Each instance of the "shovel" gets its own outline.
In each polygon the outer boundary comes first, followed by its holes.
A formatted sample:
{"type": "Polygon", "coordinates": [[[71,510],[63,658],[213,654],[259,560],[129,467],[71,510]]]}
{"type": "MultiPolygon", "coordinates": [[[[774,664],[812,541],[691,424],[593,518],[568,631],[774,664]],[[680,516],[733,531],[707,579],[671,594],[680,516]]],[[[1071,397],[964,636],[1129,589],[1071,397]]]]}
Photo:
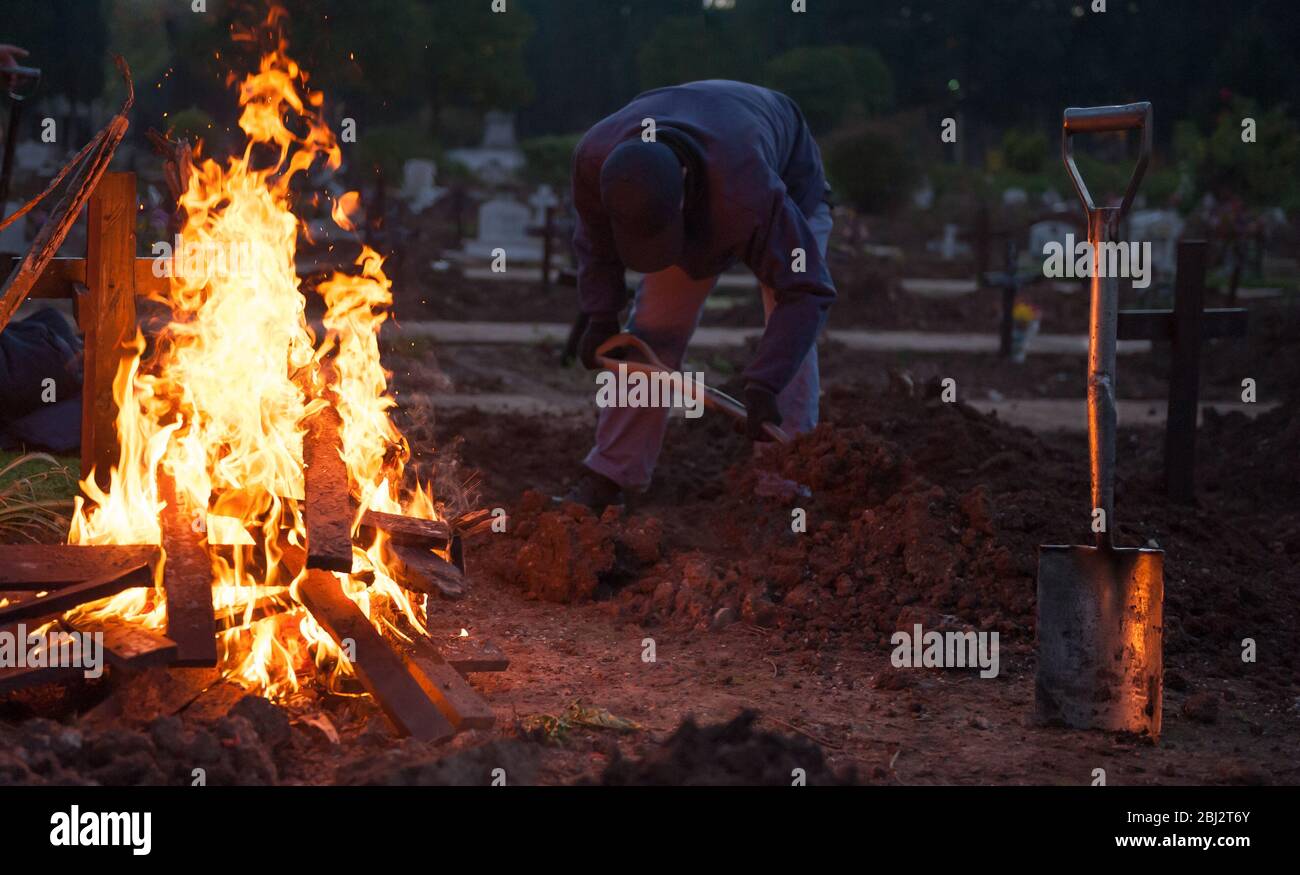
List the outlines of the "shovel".
{"type": "MultiPolygon", "coordinates": [[[[616,372],[620,365],[645,373],[674,374],[673,370],[663,363],[643,340],[629,333],[620,333],[608,339],[596,349],[596,359],[603,368],[616,372]],[[632,354],[636,357],[616,358],[610,354],[618,351],[632,354]]],[[[699,392],[705,406],[721,411],[742,423],[748,419],[745,406],[735,398],[691,378],[687,377],[695,392],[699,392]]],[[[771,423],[764,423],[764,430],[774,441],[787,444],[791,438],[783,429],[771,423]]],[[[683,392],[691,391],[684,386],[683,392]]]]}
{"type": "Polygon", "coordinates": [[[1119,277],[1100,277],[1103,261],[1099,244],[1117,241],[1120,222],[1128,212],[1149,159],[1152,139],[1151,103],[1144,103],[1065,110],[1063,122],[1063,159],[1087,214],[1089,241],[1093,245],[1087,391],[1093,531],[1096,535],[1094,546],[1041,545],[1037,581],[1038,660],[1035,693],[1037,717],[1042,721],[1074,727],[1141,733],[1158,738],[1162,719],[1163,550],[1114,546],[1113,484],[1116,444],[1115,364],[1119,277]],[[1133,130],[1141,130],[1140,156],[1120,206],[1096,208],[1073,159],[1072,135],[1079,133],[1133,130]]]}

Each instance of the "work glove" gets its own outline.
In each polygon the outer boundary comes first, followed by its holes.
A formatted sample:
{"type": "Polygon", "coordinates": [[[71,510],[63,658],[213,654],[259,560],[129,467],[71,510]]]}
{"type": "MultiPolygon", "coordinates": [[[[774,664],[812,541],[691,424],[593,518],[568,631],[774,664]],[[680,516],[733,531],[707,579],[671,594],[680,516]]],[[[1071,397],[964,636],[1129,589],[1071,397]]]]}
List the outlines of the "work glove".
{"type": "Polygon", "coordinates": [[[750,439],[757,442],[768,442],[774,439],[763,429],[765,423],[780,425],[782,418],[778,410],[776,395],[763,387],[749,383],[744,390],[744,401],[747,412],[745,432],[750,439]]]}
{"type": "Polygon", "coordinates": [[[596,351],[605,341],[619,333],[620,327],[616,314],[593,314],[589,319],[579,341],[579,357],[585,367],[591,370],[600,370],[600,365],[596,360],[596,351]]]}

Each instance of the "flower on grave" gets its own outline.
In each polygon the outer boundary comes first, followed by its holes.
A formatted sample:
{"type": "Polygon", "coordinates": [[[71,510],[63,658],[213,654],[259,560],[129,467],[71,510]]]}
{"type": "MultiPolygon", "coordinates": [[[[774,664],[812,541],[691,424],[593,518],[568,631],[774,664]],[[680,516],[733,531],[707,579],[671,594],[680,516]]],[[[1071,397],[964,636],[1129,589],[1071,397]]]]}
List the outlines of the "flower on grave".
{"type": "Polygon", "coordinates": [[[1039,308],[1027,302],[1022,301],[1018,301],[1013,305],[1012,316],[1013,320],[1016,324],[1023,325],[1028,325],[1040,320],[1041,316],[1041,312],[1039,308]]]}

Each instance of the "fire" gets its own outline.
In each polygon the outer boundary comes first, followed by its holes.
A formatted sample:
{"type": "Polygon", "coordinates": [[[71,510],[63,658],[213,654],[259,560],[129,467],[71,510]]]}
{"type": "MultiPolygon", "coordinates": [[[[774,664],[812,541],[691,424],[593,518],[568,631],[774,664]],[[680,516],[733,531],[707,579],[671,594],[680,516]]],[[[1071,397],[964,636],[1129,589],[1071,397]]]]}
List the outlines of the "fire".
{"type": "MultiPolygon", "coordinates": [[[[120,459],[104,492],[86,471],[69,539],[80,544],[160,543],[158,468],[166,468],[188,506],[208,510],[192,524],[213,544],[214,604],[224,621],[222,666],[238,680],[273,697],[297,690],[300,672],[312,662],[348,672],[347,659],[295,599],[293,573],[281,563],[287,546],[306,544],[302,510],[304,420],[330,403],[339,411],[350,490],[360,507],[435,519],[435,501],[427,487],[402,495],[408,445],[388,415],[392,406],[377,338],[393,299],[380,256],[366,247],[351,274],[335,273],[317,287],[326,304],[325,335],[319,342],[305,315],[306,302],[295,268],[295,245],[300,222],[292,210],[294,177],[321,163],[337,170],[343,157],[334,136],[319,114],[323,96],[306,88],[308,76],[288,57],[282,40],[238,86],[245,149],[222,164],[208,157],[194,168],[180,202],[186,216],[182,236],[188,249],[240,257],[199,259],[171,278],[161,302],[171,308],[171,322],[150,345],[141,336],[114,380],[120,459]],[[259,620],[255,609],[269,599],[291,610],[259,620]]],[[[393,621],[399,614],[423,634],[420,612],[384,566],[382,535],[365,550],[354,547],[352,575],[339,575],[345,590],[382,634],[402,634],[393,621]]],[[[166,619],[160,579],[152,589],[133,589],[82,611],[94,615],[109,614],[158,629],[166,619]]],[[[350,228],[360,197],[352,191],[335,202],[331,215],[341,227],[350,228]]],[[[267,23],[275,28],[281,13],[273,12],[267,23]]]]}

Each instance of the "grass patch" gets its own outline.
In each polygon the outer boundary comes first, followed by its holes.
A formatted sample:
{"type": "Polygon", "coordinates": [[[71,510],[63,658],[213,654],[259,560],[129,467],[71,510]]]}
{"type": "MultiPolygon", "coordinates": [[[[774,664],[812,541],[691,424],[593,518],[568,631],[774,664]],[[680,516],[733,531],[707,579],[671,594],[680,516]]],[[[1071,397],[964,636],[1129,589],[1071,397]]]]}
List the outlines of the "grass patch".
{"type": "Polygon", "coordinates": [[[73,497],[78,493],[79,460],[71,457],[57,457],[42,453],[26,453],[0,452],[0,541],[60,541],[66,536],[73,505],[73,497]]]}

